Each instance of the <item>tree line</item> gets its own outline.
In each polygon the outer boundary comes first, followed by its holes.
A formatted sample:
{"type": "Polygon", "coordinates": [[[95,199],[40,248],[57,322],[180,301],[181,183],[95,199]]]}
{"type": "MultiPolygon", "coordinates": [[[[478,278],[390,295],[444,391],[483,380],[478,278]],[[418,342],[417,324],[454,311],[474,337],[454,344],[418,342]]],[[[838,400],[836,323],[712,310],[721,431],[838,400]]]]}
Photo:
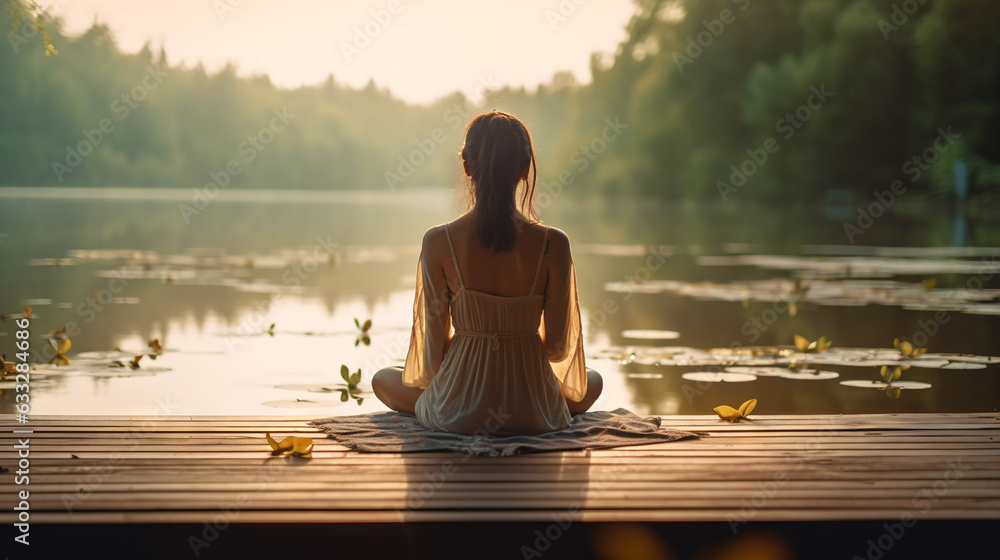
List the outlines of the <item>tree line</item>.
{"type": "Polygon", "coordinates": [[[330,77],[322,83],[293,89],[278,88],[265,76],[240,77],[232,64],[216,72],[171,63],[163,51],[122,52],[108,27],[98,23],[79,36],[66,36],[58,19],[44,23],[3,13],[9,46],[0,50],[0,148],[0,185],[200,187],[227,175],[226,188],[399,190],[425,186],[455,186],[459,176],[458,152],[465,124],[481,109],[509,110],[526,122],[536,141],[542,188],[552,196],[568,189],[581,193],[707,199],[819,200],[841,192],[863,197],[900,186],[933,197],[950,198],[962,176],[974,200],[997,200],[1000,192],[1000,38],[991,23],[1000,20],[1000,3],[964,0],[637,0],[625,41],[612,53],[591,56],[592,81],[581,85],[567,72],[536,88],[498,88],[471,99],[457,92],[425,105],[409,105],[373,83],[355,90],[330,77]]]}

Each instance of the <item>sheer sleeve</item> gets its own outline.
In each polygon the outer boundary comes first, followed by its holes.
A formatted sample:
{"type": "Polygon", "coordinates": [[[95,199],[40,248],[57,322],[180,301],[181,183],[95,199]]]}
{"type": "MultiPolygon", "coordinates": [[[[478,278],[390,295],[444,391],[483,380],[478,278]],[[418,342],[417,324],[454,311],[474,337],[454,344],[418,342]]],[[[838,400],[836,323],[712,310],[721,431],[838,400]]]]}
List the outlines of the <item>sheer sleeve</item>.
{"type": "Polygon", "coordinates": [[[567,398],[578,403],[585,396],[587,389],[587,375],[584,357],[582,332],[575,269],[568,242],[564,235],[560,235],[552,243],[552,265],[545,292],[545,300],[541,330],[546,349],[547,356],[555,376],[559,383],[561,392],[567,398]]]}
{"type": "Polygon", "coordinates": [[[413,324],[408,352],[402,374],[402,381],[404,385],[413,387],[426,388],[438,371],[446,351],[451,329],[451,322],[448,291],[442,271],[437,266],[437,277],[434,273],[435,267],[428,267],[424,259],[423,250],[417,265],[416,284],[413,312],[413,324]]]}

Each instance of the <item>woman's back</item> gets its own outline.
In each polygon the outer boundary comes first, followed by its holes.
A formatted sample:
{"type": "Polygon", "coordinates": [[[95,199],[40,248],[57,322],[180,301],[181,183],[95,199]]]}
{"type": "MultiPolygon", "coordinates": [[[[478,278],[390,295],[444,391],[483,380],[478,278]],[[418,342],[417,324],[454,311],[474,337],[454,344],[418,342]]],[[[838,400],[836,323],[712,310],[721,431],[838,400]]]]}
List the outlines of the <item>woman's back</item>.
{"type": "MultiPolygon", "coordinates": [[[[422,424],[457,433],[521,434],[553,431],[565,427],[571,419],[564,394],[581,395],[587,390],[578,312],[567,242],[565,263],[553,262],[546,254],[546,247],[553,253],[549,227],[526,224],[509,254],[501,256],[478,251],[447,224],[429,231],[425,237],[417,293],[424,301],[415,306],[414,332],[403,373],[403,384],[426,388],[415,404],[415,414],[422,424]],[[570,364],[557,375],[549,362],[552,357],[570,364]],[[565,277],[566,283],[556,286],[548,277],[565,277]],[[470,288],[470,276],[483,283],[470,288]],[[532,249],[536,252],[533,259],[526,258],[532,249]],[[547,310],[548,316],[543,328],[543,315],[547,310]],[[443,231],[445,250],[440,246],[443,231]]],[[[553,240],[566,237],[556,230],[553,240]]]]}
{"type": "Polygon", "coordinates": [[[387,368],[377,373],[372,383],[377,396],[394,410],[415,413],[421,423],[451,432],[494,434],[540,433],[566,427],[571,413],[585,411],[600,394],[600,376],[585,368],[575,273],[568,239],[562,231],[538,224],[531,204],[537,176],[531,138],[523,124],[511,115],[493,110],[478,116],[469,124],[460,156],[469,181],[470,211],[449,224],[429,229],[423,239],[417,272],[413,329],[404,369],[387,368]]]}
{"type": "Polygon", "coordinates": [[[466,214],[450,223],[428,230],[424,248],[430,251],[431,261],[443,268],[448,287],[452,293],[457,292],[461,284],[460,275],[466,289],[503,297],[518,296],[543,293],[552,259],[545,258],[552,242],[569,241],[561,231],[552,229],[551,240],[548,233],[551,228],[535,223],[523,223],[512,250],[495,253],[481,246],[471,214],[466,214]]]}

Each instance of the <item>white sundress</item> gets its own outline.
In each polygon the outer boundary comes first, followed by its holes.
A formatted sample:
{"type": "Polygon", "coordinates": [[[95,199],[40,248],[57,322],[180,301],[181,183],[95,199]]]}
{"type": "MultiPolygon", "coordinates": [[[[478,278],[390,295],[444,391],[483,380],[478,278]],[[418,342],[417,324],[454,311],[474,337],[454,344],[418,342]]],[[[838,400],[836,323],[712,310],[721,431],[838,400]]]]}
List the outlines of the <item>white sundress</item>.
{"type": "Polygon", "coordinates": [[[465,288],[447,224],[445,230],[460,286],[456,293],[450,294],[447,286],[439,286],[420,257],[417,271],[413,330],[402,376],[404,385],[425,389],[415,403],[416,418],[421,425],[455,433],[493,435],[535,434],[558,430],[567,426],[571,418],[565,399],[581,401],[587,387],[575,269],[570,255],[566,282],[548,282],[543,293],[534,294],[548,237],[547,227],[531,289],[525,296],[498,296],[465,288]]]}

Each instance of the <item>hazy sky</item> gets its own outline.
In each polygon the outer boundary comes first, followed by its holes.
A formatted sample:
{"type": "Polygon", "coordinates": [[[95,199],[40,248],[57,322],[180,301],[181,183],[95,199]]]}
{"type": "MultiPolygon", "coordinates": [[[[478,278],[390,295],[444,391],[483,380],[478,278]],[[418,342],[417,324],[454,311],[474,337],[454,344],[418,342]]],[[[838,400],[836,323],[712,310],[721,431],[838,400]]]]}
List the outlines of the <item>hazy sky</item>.
{"type": "Polygon", "coordinates": [[[625,36],[624,28],[633,12],[632,0],[220,0],[38,0],[65,20],[69,33],[81,32],[97,20],[110,26],[125,51],[135,52],[147,41],[164,46],[171,64],[181,61],[191,65],[201,61],[212,71],[232,60],[243,75],[265,73],[278,85],[290,87],[321,82],[332,73],[338,82],[360,87],[370,79],[410,102],[427,102],[458,89],[472,95],[480,83],[534,86],[550,80],[555,71],[572,71],[580,82],[589,81],[589,60],[592,52],[612,53],[625,36]]]}

